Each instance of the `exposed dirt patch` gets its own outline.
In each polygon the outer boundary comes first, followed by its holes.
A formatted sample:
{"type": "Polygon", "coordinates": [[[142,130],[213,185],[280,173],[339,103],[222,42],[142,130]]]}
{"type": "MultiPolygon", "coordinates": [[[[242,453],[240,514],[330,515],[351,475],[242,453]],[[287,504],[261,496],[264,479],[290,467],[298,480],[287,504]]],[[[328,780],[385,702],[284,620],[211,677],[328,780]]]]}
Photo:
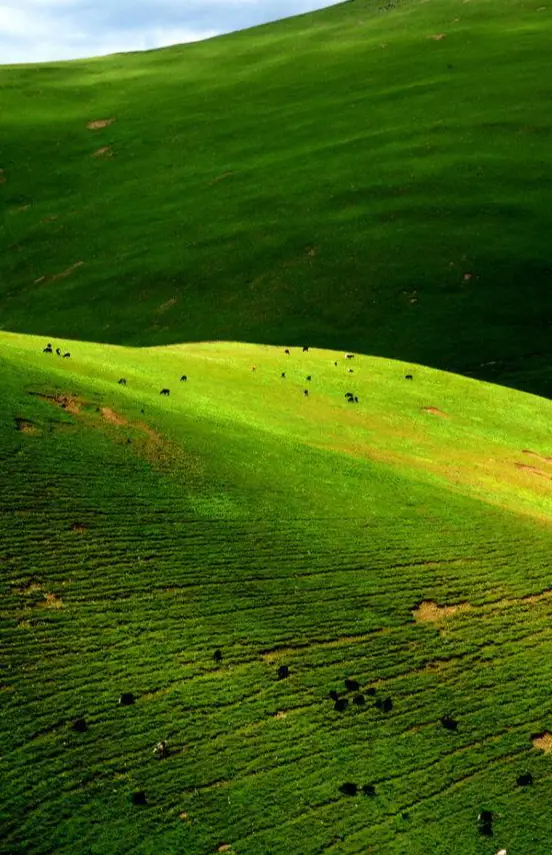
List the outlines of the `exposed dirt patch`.
{"type": "Polygon", "coordinates": [[[76,396],[67,394],[46,395],[39,393],[30,393],[43,400],[60,407],[68,412],[76,415],[80,413],[84,402],[76,396]]]}
{"type": "Polygon", "coordinates": [[[287,713],[285,711],[281,710],[276,712],[273,717],[276,719],[281,720],[279,719],[284,719],[287,717],[287,713]]]}
{"type": "Polygon", "coordinates": [[[434,623],[439,623],[450,618],[459,613],[469,611],[472,606],[468,603],[461,603],[449,606],[440,606],[432,601],[422,601],[419,606],[412,611],[413,616],[416,621],[423,623],[427,622],[434,623]]]}
{"type": "Polygon", "coordinates": [[[552,733],[545,731],[544,732],[532,735],[531,740],[534,748],[541,750],[545,753],[552,753],[552,733]]]}
{"type": "Polygon", "coordinates": [[[436,41],[440,41],[446,37],[446,33],[437,33],[439,34],[435,34],[428,36],[428,38],[436,41]]]}
{"type": "Polygon", "coordinates": [[[74,271],[83,266],[84,262],[82,260],[76,262],[72,265],[63,271],[59,273],[45,278],[52,282],[62,279],[66,278],[71,275],[74,271]]]}
{"type": "Polygon", "coordinates": [[[6,181],[5,173],[4,169],[0,169],[0,184],[4,184],[6,181]]]}
{"type": "Polygon", "coordinates": [[[162,304],[158,307],[157,312],[161,313],[167,310],[173,306],[177,304],[179,298],[176,296],[174,296],[162,304]]]}
{"type": "Polygon", "coordinates": [[[148,425],[142,422],[138,422],[136,426],[139,430],[145,433],[153,442],[157,444],[161,444],[162,440],[161,436],[152,428],[148,425]]]}
{"type": "Polygon", "coordinates": [[[548,480],[552,480],[552,477],[545,472],[538,468],[533,466],[521,463],[515,463],[516,467],[519,469],[530,472],[535,475],[542,477],[548,480]]]}
{"type": "Polygon", "coordinates": [[[438,416],[449,420],[450,416],[437,408],[433,407],[423,407],[421,411],[434,415],[438,416]]]}
{"type": "Polygon", "coordinates": [[[234,171],[228,171],[224,173],[216,177],[216,178],[209,182],[209,185],[212,186],[216,184],[225,179],[234,175],[234,171]]]}
{"type": "Polygon", "coordinates": [[[114,152],[112,146],[102,146],[90,155],[95,158],[100,158],[105,157],[109,158],[113,157],[114,152]]]}
{"type": "Polygon", "coordinates": [[[534,457],[534,458],[546,463],[552,463],[552,457],[548,457],[540,454],[534,451],[527,449],[523,449],[522,452],[524,454],[534,457]]]}
{"type": "Polygon", "coordinates": [[[179,818],[183,821],[188,821],[189,819],[189,814],[186,812],[184,811],[179,814],[179,818]]]}
{"type": "Polygon", "coordinates": [[[71,531],[81,534],[86,532],[90,528],[87,524],[79,522],[73,522],[71,525],[71,531]]]}
{"type": "Polygon", "coordinates": [[[128,424],[127,420],[122,417],[109,407],[102,407],[100,411],[104,419],[110,423],[119,426],[124,426],[128,424]]]}
{"type": "Polygon", "coordinates": [[[64,606],[62,599],[51,593],[44,593],[44,600],[37,605],[47,608],[60,609],[64,606]]]}
{"type": "Polygon", "coordinates": [[[12,589],[12,592],[21,594],[28,595],[41,590],[41,584],[32,580],[18,587],[12,589]]]}
{"type": "Polygon", "coordinates": [[[109,119],[95,120],[91,121],[87,123],[87,129],[91,130],[95,130],[107,127],[108,126],[115,122],[115,118],[107,118],[109,119]]]}
{"type": "Polygon", "coordinates": [[[17,431],[28,434],[35,434],[35,435],[40,433],[40,428],[31,421],[27,419],[19,417],[17,417],[14,419],[17,431]]]}
{"type": "Polygon", "coordinates": [[[224,852],[229,852],[232,848],[230,844],[222,844],[218,846],[217,851],[217,852],[221,853],[224,852]]]}

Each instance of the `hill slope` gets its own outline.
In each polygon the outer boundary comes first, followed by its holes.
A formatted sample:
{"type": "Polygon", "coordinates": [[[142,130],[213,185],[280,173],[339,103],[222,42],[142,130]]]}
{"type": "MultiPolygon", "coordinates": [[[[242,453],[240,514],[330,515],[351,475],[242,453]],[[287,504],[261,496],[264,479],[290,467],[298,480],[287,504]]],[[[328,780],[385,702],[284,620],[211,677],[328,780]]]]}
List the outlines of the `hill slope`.
{"type": "Polygon", "coordinates": [[[537,2],[503,0],[379,3],[354,0],[324,11],[199,44],[148,53],[81,62],[0,69],[0,189],[6,214],[0,233],[0,307],[2,328],[124,344],[165,344],[183,340],[224,339],[348,348],[474,374],[549,396],[551,303],[549,238],[552,227],[550,73],[551,10],[537,2]]]}
{"type": "Polygon", "coordinates": [[[531,736],[552,729],[550,598],[550,401],[416,366],[339,353],[216,343],[139,350],[54,340],[68,359],[42,353],[42,339],[1,334],[3,405],[0,412],[1,649],[11,654],[1,682],[3,852],[22,853],[84,853],[234,853],[244,855],[386,852],[395,855],[485,855],[498,849],[548,855],[552,829],[549,810],[552,782],[550,758],[532,746],[531,736]],[[339,789],[346,782],[374,786],[375,795],[346,796],[339,789]],[[492,841],[478,831],[477,813],[493,811],[492,841]],[[357,680],[366,704],[355,704],[344,678],[357,680]],[[344,712],[334,711],[331,688],[350,701],[344,712]],[[151,749],[164,738],[170,755],[156,760],[151,749]],[[449,713],[459,725],[456,731],[444,729],[439,719],[449,713]],[[122,692],[134,693],[133,706],[117,704],[122,692]],[[518,776],[531,773],[534,786],[516,786],[518,776]],[[147,805],[133,805],[131,795],[144,790],[147,805]],[[388,698],[393,706],[386,712],[374,705],[388,698]],[[346,391],[357,393],[358,404],[345,402],[346,391]],[[290,676],[278,679],[279,666],[288,665],[290,676]],[[72,729],[82,716],[86,731],[72,729]]]}

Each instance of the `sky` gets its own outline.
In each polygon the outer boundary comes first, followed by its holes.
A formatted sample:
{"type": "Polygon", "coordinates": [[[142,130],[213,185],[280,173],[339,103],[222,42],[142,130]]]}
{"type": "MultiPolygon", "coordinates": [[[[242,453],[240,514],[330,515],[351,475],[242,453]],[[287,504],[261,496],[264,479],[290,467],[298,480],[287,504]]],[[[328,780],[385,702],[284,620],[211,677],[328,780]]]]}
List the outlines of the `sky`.
{"type": "Polygon", "coordinates": [[[50,61],[103,55],[116,52],[142,50],[193,41],[333,5],[341,0],[0,0],[0,64],[50,61]]]}

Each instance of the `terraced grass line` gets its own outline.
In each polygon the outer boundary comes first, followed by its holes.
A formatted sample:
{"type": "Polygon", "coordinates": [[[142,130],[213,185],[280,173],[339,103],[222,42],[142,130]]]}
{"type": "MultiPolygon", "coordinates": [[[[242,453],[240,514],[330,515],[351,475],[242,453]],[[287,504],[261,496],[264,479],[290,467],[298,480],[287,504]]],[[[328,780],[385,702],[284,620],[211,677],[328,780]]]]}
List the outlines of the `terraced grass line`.
{"type": "Polygon", "coordinates": [[[378,0],[353,0],[320,12],[193,45],[86,61],[0,68],[0,194],[6,215],[0,227],[0,302],[3,329],[135,345],[226,339],[350,349],[472,374],[550,397],[550,318],[551,144],[549,47],[552,33],[551,8],[524,0],[442,0],[438,3],[411,0],[382,6],[378,0]]]}
{"type": "Polygon", "coordinates": [[[429,369],[356,355],[354,376],[343,354],[234,344],[216,343],[138,350],[67,341],[70,361],[44,354],[41,338],[1,334],[3,406],[0,410],[0,644],[4,659],[0,688],[3,797],[1,850],[19,855],[49,852],[103,854],[231,851],[245,855],[377,852],[481,854],[500,848],[549,855],[550,757],[532,747],[531,736],[552,729],[549,610],[550,495],[547,481],[515,466],[531,450],[548,465],[550,402],[429,369]],[[444,605],[466,602],[472,607],[440,624],[418,623],[412,611],[424,600],[444,605]],[[338,789],[346,781],[375,785],[376,796],[345,797],[338,789]],[[476,814],[484,808],[495,812],[493,841],[479,834],[476,814]],[[355,704],[344,679],[357,679],[366,704],[355,704]],[[343,396],[353,376],[359,403],[349,406],[343,396]],[[454,714],[459,730],[449,733],[439,722],[444,714],[454,714]],[[335,711],[330,689],[350,701],[342,712],[335,711]],[[530,770],[534,786],[516,787],[517,776],[530,770]],[[157,760],[152,749],[164,738],[169,756],[157,760]],[[451,415],[444,421],[422,411],[430,405],[451,415]],[[133,692],[134,705],[118,704],[122,692],[133,692]],[[134,805],[131,796],[144,790],[147,805],[134,805]],[[385,713],[374,702],[389,697],[393,707],[385,713]],[[33,432],[18,430],[21,418],[33,426],[33,432]],[[289,677],[277,679],[282,664],[289,665],[289,677]],[[86,731],[72,729],[81,717],[86,731]],[[302,393],[309,374],[309,399],[302,393]]]}

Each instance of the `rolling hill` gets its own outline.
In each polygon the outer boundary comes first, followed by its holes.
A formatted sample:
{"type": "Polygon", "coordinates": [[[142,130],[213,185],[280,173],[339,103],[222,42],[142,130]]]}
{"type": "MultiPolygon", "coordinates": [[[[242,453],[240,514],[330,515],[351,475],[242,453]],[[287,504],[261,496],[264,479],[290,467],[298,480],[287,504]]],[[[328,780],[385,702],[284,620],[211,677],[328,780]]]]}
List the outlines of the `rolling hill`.
{"type": "Polygon", "coordinates": [[[323,11],[194,45],[95,60],[0,68],[0,202],[6,211],[0,233],[0,324],[7,330],[139,346],[206,340],[236,340],[343,348],[464,373],[550,396],[551,230],[551,11],[538,0],[458,0],[352,1],[323,11]]]}

